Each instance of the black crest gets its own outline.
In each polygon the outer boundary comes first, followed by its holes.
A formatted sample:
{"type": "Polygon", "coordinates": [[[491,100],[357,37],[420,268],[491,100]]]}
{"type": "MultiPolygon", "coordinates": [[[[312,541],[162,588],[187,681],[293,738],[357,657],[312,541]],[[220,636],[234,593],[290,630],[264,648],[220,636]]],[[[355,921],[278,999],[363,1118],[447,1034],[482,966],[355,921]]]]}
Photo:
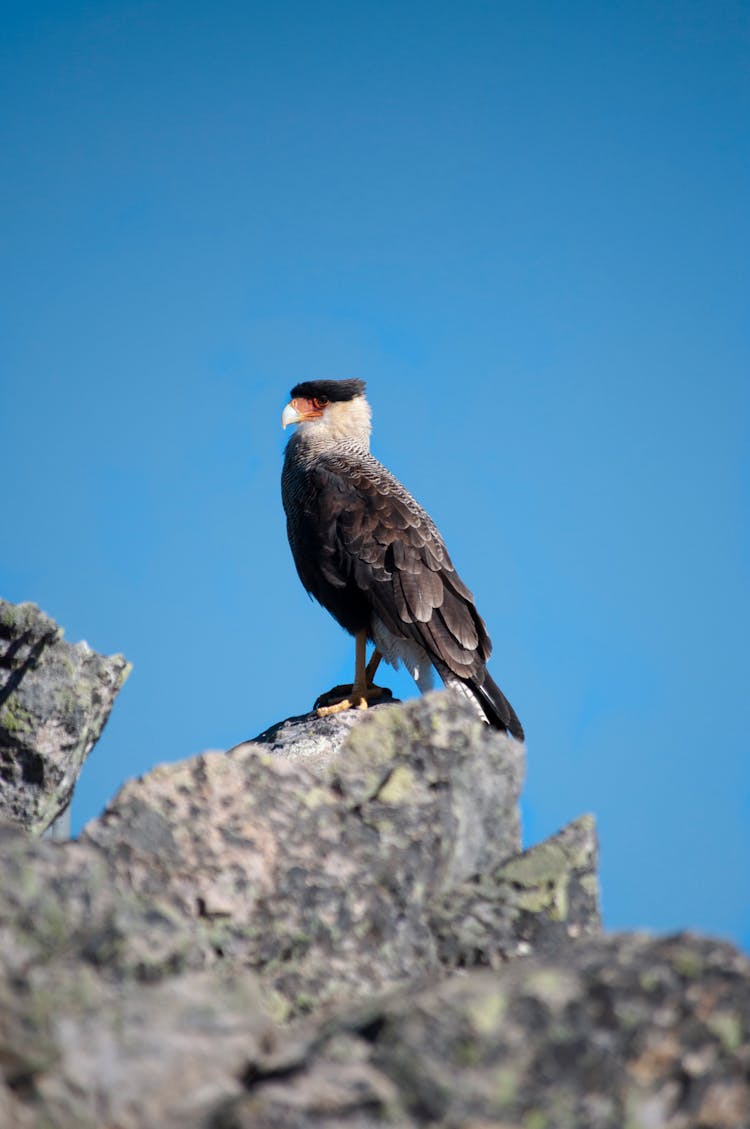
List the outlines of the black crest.
{"type": "Polygon", "coordinates": [[[357,396],[364,395],[366,385],[364,381],[359,379],[346,379],[344,380],[311,380],[296,385],[291,391],[291,398],[318,399],[325,399],[331,402],[342,402],[351,400],[357,396]]]}

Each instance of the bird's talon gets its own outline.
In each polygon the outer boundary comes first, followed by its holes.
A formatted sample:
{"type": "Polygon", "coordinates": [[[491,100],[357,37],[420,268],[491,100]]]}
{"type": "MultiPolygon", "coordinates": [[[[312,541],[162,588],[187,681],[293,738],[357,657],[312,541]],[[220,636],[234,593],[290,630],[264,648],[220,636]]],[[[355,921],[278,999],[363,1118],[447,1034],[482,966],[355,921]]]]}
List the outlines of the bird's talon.
{"type": "Polygon", "coordinates": [[[347,698],[330,705],[317,707],[315,711],[318,717],[323,717],[347,710],[353,707],[353,702],[347,698]]]}
{"type": "Polygon", "coordinates": [[[316,701],[314,708],[320,718],[350,709],[364,710],[369,708],[370,703],[392,699],[392,692],[387,688],[373,685],[368,687],[363,691],[353,691],[353,686],[346,686],[336,687],[319,697],[316,701]],[[338,700],[330,701],[330,697],[338,691],[346,694],[338,700]]]}
{"type": "Polygon", "coordinates": [[[329,690],[319,695],[314,704],[313,708],[317,710],[330,707],[336,705],[351,697],[353,690],[352,684],[343,684],[335,686],[329,690]]]}

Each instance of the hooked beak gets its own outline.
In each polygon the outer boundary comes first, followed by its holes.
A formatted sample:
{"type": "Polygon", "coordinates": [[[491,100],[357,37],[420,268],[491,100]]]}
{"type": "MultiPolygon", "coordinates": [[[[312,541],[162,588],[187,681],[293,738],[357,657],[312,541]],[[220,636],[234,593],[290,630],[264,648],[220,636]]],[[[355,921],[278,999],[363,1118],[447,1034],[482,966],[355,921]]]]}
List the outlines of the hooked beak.
{"type": "Polygon", "coordinates": [[[315,406],[315,402],[304,398],[295,398],[287,404],[283,411],[281,420],[283,429],[288,425],[292,425],[311,420],[320,418],[323,414],[321,410],[315,406]]]}
{"type": "Polygon", "coordinates": [[[295,400],[287,404],[283,410],[281,420],[283,430],[289,425],[293,425],[299,423],[304,417],[297,409],[295,400]]]}

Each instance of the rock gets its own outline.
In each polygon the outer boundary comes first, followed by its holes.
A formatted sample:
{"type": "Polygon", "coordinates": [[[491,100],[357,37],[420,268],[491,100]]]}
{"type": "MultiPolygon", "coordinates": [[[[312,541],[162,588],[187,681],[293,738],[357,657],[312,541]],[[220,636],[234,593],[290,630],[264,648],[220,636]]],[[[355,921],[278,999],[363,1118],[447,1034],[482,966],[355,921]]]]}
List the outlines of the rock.
{"type": "Polygon", "coordinates": [[[690,937],[600,936],[594,818],[584,815],[547,841],[521,852],[517,805],[524,764],[524,747],[478,722],[472,709],[447,693],[322,719],[314,715],[291,719],[232,750],[157,768],[126,786],[77,843],[39,840],[21,828],[39,829],[55,805],[51,748],[85,747],[95,727],[87,712],[103,721],[128,666],[61,643],[59,629],[33,607],[0,605],[5,684],[0,719],[12,718],[13,756],[5,755],[0,808],[14,823],[0,820],[0,1124],[20,1129],[141,1129],[373,1129],[377,1126],[496,1129],[746,1129],[750,1123],[750,963],[727,944],[690,937]],[[22,778],[36,756],[44,766],[36,781],[22,778]],[[32,785],[41,798],[30,816],[23,804],[32,785]]]}
{"type": "Polygon", "coordinates": [[[93,847],[35,840],[8,824],[0,824],[3,871],[0,889],[0,1124],[22,1128],[51,1125],[81,1129],[91,1126],[201,1125],[200,1107],[239,1092],[238,1076],[253,1046],[273,1028],[262,1007],[257,984],[252,977],[224,978],[196,971],[202,962],[201,951],[185,925],[154,901],[147,904],[116,888],[106,856],[93,847]],[[185,1076],[190,1077],[189,1093],[183,1099],[185,1076]]]}
{"type": "MultiPolygon", "coordinates": [[[[436,934],[431,923],[436,901],[484,868],[496,867],[519,852],[518,800],[523,766],[523,746],[483,725],[466,705],[446,693],[341,718],[346,740],[330,735],[336,720],[309,717],[307,747],[316,747],[313,761],[304,752],[300,763],[259,743],[246,743],[225,754],[207,754],[178,765],[164,766],[126,785],[101,818],[86,828],[81,842],[99,847],[111,862],[118,886],[144,900],[157,899],[198,929],[205,940],[206,962],[226,960],[256,969],[269,997],[284,1016],[304,1013],[329,1001],[376,992],[441,968],[436,934]]],[[[443,937],[449,927],[444,913],[440,925],[443,937]]]]}
{"type": "Polygon", "coordinates": [[[130,666],[121,655],[105,657],[94,652],[84,643],[71,645],[62,641],[62,630],[33,604],[12,605],[0,599],[0,809],[7,817],[37,835],[46,830],[69,805],[80,768],[102,732],[117,693],[129,674],[130,666]]]}
{"type": "Polygon", "coordinates": [[[352,730],[366,717],[389,709],[389,705],[375,704],[367,712],[352,710],[319,718],[313,713],[291,717],[274,725],[250,741],[235,746],[229,753],[234,755],[255,745],[262,744],[268,751],[323,773],[334,757],[344,746],[352,730]]]}
{"type": "Polygon", "coordinates": [[[247,1095],[229,1101],[211,1123],[213,1129],[303,1129],[446,1127],[541,1129],[746,1129],[750,1122],[750,962],[727,944],[685,935],[663,939],[626,935],[565,944],[557,954],[517,961],[497,971],[472,972],[341,1015],[310,1036],[303,1062],[285,1078],[257,1073],[246,1080],[247,1095]]]}
{"type": "Polygon", "coordinates": [[[476,965],[498,965],[502,960],[536,951],[555,951],[567,940],[600,933],[601,927],[598,896],[597,862],[598,856],[595,822],[592,816],[583,816],[549,839],[510,859],[496,868],[481,872],[437,900],[432,912],[431,925],[438,939],[438,955],[442,964],[449,967],[470,967],[476,965]]]}
{"type": "Polygon", "coordinates": [[[0,822],[0,853],[3,863],[0,885],[0,968],[13,978],[23,977],[25,970],[60,958],[85,963],[96,969],[106,969],[109,979],[154,981],[189,967],[201,967],[204,963],[202,946],[186,923],[176,915],[165,901],[155,898],[146,902],[119,886],[108,856],[94,847],[74,842],[58,845],[47,840],[37,841],[9,823],[0,822]]]}

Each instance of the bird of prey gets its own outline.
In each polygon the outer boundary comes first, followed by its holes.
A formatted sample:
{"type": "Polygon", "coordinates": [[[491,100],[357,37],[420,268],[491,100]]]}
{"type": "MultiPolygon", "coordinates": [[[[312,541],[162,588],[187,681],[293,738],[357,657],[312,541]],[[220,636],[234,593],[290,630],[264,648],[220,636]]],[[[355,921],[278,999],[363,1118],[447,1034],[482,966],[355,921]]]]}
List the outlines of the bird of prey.
{"type": "Polygon", "coordinates": [[[365,708],[385,692],[372,682],[381,657],[395,667],[402,661],[422,692],[431,687],[433,666],[444,681],[477,703],[489,724],[522,740],[524,731],[512,707],[486,670],[492,645],[471,593],[458,575],[435,524],[406,489],[370,452],[371,415],[363,380],[312,380],[295,385],[282,415],[282,426],[298,425],[286,447],[282,478],[282,495],[290,546],[302,585],[357,640],[353,686],[339,688],[339,700],[318,710],[319,715],[349,708],[365,708]],[[376,647],[367,665],[366,642],[376,647]]]}

